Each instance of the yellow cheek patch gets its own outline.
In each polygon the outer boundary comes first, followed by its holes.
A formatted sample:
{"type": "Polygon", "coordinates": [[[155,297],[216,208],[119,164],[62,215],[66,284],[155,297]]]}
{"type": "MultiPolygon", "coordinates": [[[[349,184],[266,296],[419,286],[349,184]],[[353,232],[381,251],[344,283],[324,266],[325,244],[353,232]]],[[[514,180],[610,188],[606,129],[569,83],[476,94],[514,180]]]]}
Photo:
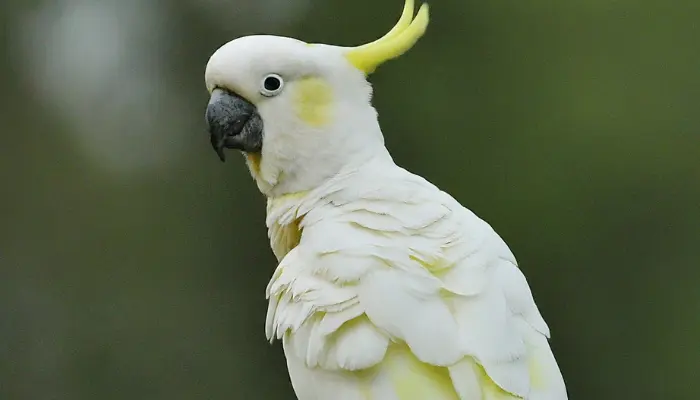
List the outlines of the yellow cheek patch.
{"type": "Polygon", "coordinates": [[[323,126],[330,122],[332,115],[333,92],[329,84],[321,78],[305,78],[296,82],[294,96],[294,104],[297,115],[304,122],[311,126],[318,127],[323,126]]]}

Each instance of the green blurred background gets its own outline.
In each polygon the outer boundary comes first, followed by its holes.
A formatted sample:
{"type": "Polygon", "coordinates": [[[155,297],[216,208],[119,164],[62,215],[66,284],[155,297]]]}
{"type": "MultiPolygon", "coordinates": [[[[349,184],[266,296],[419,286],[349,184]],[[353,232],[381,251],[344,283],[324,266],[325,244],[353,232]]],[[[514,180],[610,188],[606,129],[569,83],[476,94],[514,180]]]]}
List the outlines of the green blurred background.
{"type": "MultiPolygon", "coordinates": [[[[280,346],[267,344],[263,330],[266,307],[264,288],[275,266],[264,227],[264,202],[240,159],[221,164],[209,146],[203,116],[208,97],[202,80],[205,63],[216,48],[232,38],[253,33],[287,35],[314,42],[353,45],[370,41],[390,29],[401,11],[401,0],[206,0],[2,0],[0,175],[4,192],[0,199],[0,400],[207,399],[293,399],[280,346]]],[[[386,141],[398,163],[436,183],[493,225],[515,252],[553,334],[552,343],[573,399],[695,399],[700,388],[700,275],[696,246],[700,239],[700,8],[698,0],[463,1],[433,0],[430,31],[412,52],[380,69],[372,78],[386,141]]]]}

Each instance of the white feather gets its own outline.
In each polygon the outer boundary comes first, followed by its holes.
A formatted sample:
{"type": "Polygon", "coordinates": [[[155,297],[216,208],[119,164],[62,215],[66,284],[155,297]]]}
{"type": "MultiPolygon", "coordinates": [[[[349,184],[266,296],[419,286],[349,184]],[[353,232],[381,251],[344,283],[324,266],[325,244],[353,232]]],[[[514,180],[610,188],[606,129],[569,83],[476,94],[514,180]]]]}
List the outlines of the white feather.
{"type": "Polygon", "coordinates": [[[266,291],[269,303],[265,329],[268,339],[282,338],[294,389],[300,400],[416,400],[420,399],[443,400],[566,400],[566,388],[547,341],[549,330],[536,306],[527,283],[508,247],[489,225],[426,180],[396,166],[387,150],[375,110],[370,103],[372,91],[364,73],[347,61],[347,48],[305,43],[295,39],[260,35],[236,39],[218,49],[208,63],[205,78],[208,89],[225,88],[253,103],[264,123],[264,144],[255,161],[247,162],[259,188],[268,198],[266,221],[271,247],[279,262],[266,291]],[[284,90],[272,97],[262,96],[259,84],[268,73],[279,74],[285,78],[284,90]],[[310,119],[298,110],[301,101],[304,109],[324,114],[310,119]],[[322,94],[316,102],[307,100],[318,89],[322,94]]]}
{"type": "Polygon", "coordinates": [[[407,382],[395,377],[410,374],[402,363],[417,363],[413,370],[425,368],[425,375],[450,387],[435,386],[435,399],[497,399],[566,400],[564,384],[546,339],[550,331],[538,311],[526,281],[508,247],[487,223],[421,178],[396,167],[382,167],[340,176],[301,196],[290,197],[271,206],[267,214],[278,216],[269,220],[272,245],[287,249],[267,291],[271,297],[267,332],[283,338],[294,387],[301,400],[336,398],[335,391],[342,387],[349,399],[400,399],[407,382]],[[300,231],[298,243],[284,243],[293,233],[281,234],[286,228],[300,231]],[[396,353],[390,348],[403,344],[408,347],[396,353]],[[410,355],[396,356],[406,350],[410,355]]]}

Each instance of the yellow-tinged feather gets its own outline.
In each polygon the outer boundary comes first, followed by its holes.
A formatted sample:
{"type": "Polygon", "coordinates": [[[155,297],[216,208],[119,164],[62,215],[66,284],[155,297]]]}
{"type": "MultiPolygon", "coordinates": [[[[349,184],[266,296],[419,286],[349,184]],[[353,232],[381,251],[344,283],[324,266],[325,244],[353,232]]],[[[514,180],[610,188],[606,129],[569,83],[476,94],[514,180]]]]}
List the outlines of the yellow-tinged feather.
{"type": "Polygon", "coordinates": [[[354,66],[367,74],[374,72],[377,67],[385,62],[400,56],[413,47],[418,40],[422,37],[426,30],[429,22],[429,8],[426,3],[422,4],[415,18],[411,21],[414,5],[414,0],[406,0],[403,13],[399,21],[390,32],[381,38],[373,42],[350,49],[346,54],[346,59],[354,66]]]}
{"type": "Polygon", "coordinates": [[[309,193],[306,191],[301,191],[299,192],[289,193],[279,196],[271,198],[270,199],[271,204],[269,205],[273,208],[279,207],[291,203],[292,207],[297,201],[301,199],[309,193]]]}
{"type": "Polygon", "coordinates": [[[445,268],[450,265],[443,259],[438,259],[427,261],[415,255],[409,255],[410,259],[420,264],[424,268],[429,271],[433,272],[441,270],[445,268]]]}
{"type": "Polygon", "coordinates": [[[257,153],[246,153],[246,159],[247,163],[252,175],[253,175],[253,178],[257,178],[260,172],[260,170],[261,154],[257,153]]]}
{"type": "MultiPolygon", "coordinates": [[[[297,216],[287,222],[273,221],[269,233],[271,242],[271,246],[276,256],[280,259],[283,257],[298,245],[301,239],[302,230],[300,226],[303,217],[297,216]]],[[[301,192],[291,193],[273,198],[268,199],[267,213],[270,214],[282,210],[288,209],[290,204],[294,204],[308,193],[303,191],[301,192]]]]}
{"type": "Polygon", "coordinates": [[[478,365],[477,367],[478,375],[478,379],[481,383],[482,397],[483,400],[516,400],[521,398],[516,396],[515,396],[505,391],[496,384],[488,375],[482,366],[478,365]]]}
{"type": "Polygon", "coordinates": [[[530,378],[530,384],[533,389],[542,389],[546,387],[545,370],[544,372],[543,367],[540,362],[533,353],[529,358],[528,363],[528,367],[530,378]]]}
{"type": "Polygon", "coordinates": [[[297,81],[294,94],[294,104],[297,115],[302,121],[313,127],[320,127],[326,125],[331,119],[331,114],[333,98],[333,92],[331,87],[323,78],[307,78],[297,81]]]}
{"type": "Polygon", "coordinates": [[[387,350],[386,358],[381,362],[385,366],[392,384],[399,400],[419,400],[428,399],[451,400],[460,400],[454,388],[447,368],[434,366],[423,363],[417,359],[406,345],[394,344],[387,350]]]}
{"type": "Polygon", "coordinates": [[[368,375],[370,373],[366,370],[362,371],[358,374],[359,379],[360,391],[363,400],[372,400],[371,379],[366,377],[362,377],[361,374],[368,375]]]}
{"type": "Polygon", "coordinates": [[[410,25],[413,19],[415,2],[414,0],[406,0],[404,6],[401,17],[394,27],[385,35],[381,38],[373,42],[367,44],[362,47],[368,47],[373,44],[375,44],[382,40],[388,39],[393,37],[400,33],[410,25]]]}

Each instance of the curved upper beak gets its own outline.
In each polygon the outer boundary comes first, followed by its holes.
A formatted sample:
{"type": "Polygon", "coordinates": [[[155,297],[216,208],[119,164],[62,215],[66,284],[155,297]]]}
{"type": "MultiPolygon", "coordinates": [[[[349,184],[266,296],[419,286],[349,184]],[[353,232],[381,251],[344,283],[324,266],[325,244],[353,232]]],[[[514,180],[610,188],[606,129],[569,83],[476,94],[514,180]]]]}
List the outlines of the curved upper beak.
{"type": "Polygon", "coordinates": [[[236,94],[226,90],[217,88],[212,93],[206,111],[206,120],[212,146],[221,160],[225,161],[224,148],[236,149],[250,153],[256,153],[261,151],[263,138],[263,122],[255,106],[236,94]]]}

